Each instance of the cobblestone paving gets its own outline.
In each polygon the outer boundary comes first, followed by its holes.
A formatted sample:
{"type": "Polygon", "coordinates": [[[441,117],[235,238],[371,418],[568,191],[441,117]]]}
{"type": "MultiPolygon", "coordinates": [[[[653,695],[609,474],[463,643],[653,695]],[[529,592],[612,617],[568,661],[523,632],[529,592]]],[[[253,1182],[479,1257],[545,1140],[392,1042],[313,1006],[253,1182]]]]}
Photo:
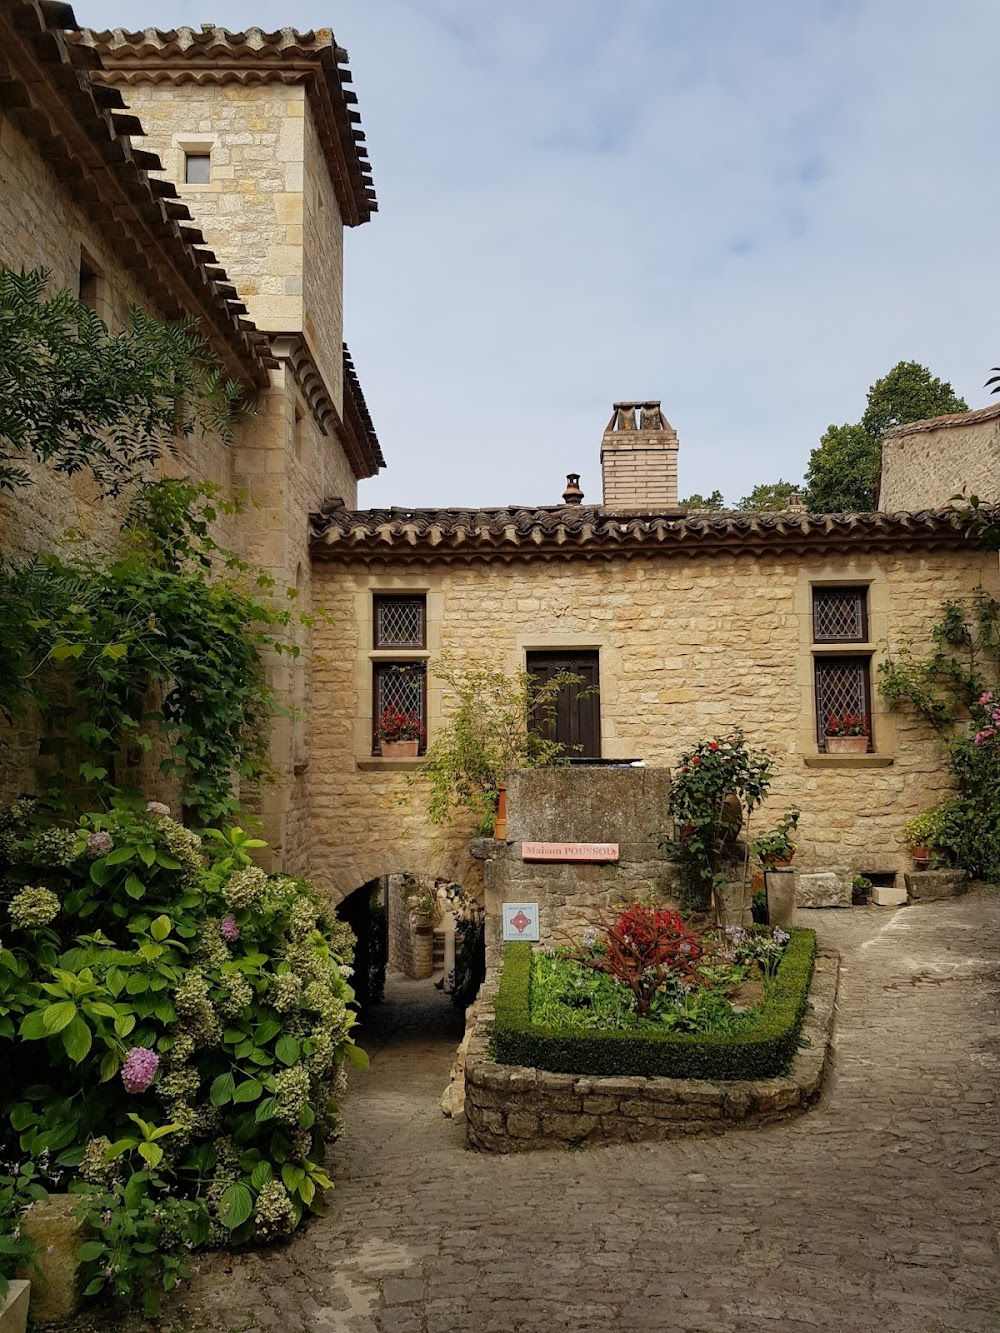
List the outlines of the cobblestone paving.
{"type": "Polygon", "coordinates": [[[230,1259],[213,1255],[159,1327],[203,1333],[569,1333],[632,1329],[681,1333],[834,1330],[856,1333],[996,1333],[1000,1328],[998,1229],[1000,1169],[1000,896],[982,890],[958,900],[906,908],[813,912],[808,919],[843,956],[833,1072],[819,1105],[805,1116],[764,1130],[660,1144],[494,1158],[464,1152],[462,1128],[442,1118],[437,1105],[460,1029],[448,1001],[419,983],[396,983],[373,1037],[371,1071],[355,1081],[348,1108],[346,1137],[333,1156],[338,1187],[329,1214],[284,1249],[230,1259]]]}

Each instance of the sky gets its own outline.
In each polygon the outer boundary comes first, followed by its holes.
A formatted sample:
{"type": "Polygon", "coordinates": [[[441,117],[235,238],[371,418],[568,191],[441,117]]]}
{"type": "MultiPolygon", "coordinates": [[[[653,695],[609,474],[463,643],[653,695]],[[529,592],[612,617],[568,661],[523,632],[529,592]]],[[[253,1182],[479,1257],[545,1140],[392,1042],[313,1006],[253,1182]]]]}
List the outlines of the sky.
{"type": "Polygon", "coordinates": [[[996,265],[1000,179],[995,167],[1000,7],[992,0],[506,0],[339,0],[328,7],[301,0],[280,6],[217,0],[204,9],[186,0],[76,0],[77,22],[96,28],[181,25],[330,27],[349,54],[380,204],[374,219],[346,234],[345,331],[387,462],[386,470],[359,486],[359,506],[482,506],[559,503],[567,472],[579,472],[587,502],[600,502],[599,445],[615,399],[658,399],[678,434],[681,495],[718,489],[733,503],[760,481],[799,480],[825,427],[860,419],[869,385],[900,360],[919,360],[976,407],[992,401],[983,384],[1000,353],[990,282],[996,265]]]}

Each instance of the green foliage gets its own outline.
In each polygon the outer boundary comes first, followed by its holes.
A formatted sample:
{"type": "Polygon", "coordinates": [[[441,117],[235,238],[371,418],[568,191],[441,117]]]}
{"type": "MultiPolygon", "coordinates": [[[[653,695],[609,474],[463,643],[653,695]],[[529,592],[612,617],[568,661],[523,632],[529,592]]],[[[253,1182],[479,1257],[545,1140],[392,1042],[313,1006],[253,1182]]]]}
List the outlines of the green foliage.
{"type": "Polygon", "coordinates": [[[554,717],[558,697],[564,688],[586,693],[582,676],[562,670],[541,685],[528,671],[509,673],[483,663],[460,664],[445,658],[433,672],[445,685],[444,715],[426,755],[420,776],[430,784],[429,820],[436,824],[444,823],[462,809],[470,810],[478,818],[478,831],[489,835],[495,826],[499,786],[513,769],[544,767],[565,759],[565,746],[544,736],[545,729],[554,717]]]}
{"type": "Polygon", "coordinates": [[[40,1174],[32,1161],[27,1160],[14,1164],[10,1174],[0,1174],[0,1305],[8,1294],[10,1280],[30,1269],[37,1249],[35,1241],[21,1229],[20,1223],[26,1211],[36,1202],[45,1200],[48,1196],[39,1179],[40,1174]]]}
{"type": "Polygon", "coordinates": [[[51,826],[22,802],[0,816],[0,897],[6,906],[0,953],[0,1065],[5,1073],[0,1110],[0,1151],[5,1157],[50,1158],[55,1168],[80,1175],[72,1187],[92,1196],[84,1209],[113,1217],[87,1262],[114,1272],[101,1283],[123,1297],[142,1289],[153,1265],[168,1288],[182,1270],[158,1254],[196,1241],[237,1243],[288,1234],[307,1211],[318,1209],[329,1179],[321,1164],[324,1144],[335,1130],[344,1059],[366,1062],[351,1040],[353,993],[344,978],[354,945],[349,930],[331,920],[310,886],[286,876],[269,876],[252,864],[249,853],[265,845],[237,828],[207,830],[203,838],[176,823],[159,807],[140,812],[118,802],[109,813],[86,814],[73,829],[51,826]]]}
{"type": "MultiPolygon", "coordinates": [[[[724,920],[724,892],[738,860],[737,837],[746,811],[747,819],[767,795],[775,762],[764,749],[750,749],[740,728],[734,728],[732,732],[701,743],[681,756],[671,780],[667,809],[675,824],[675,835],[662,843],[679,866],[689,905],[700,909],[715,905],[717,921],[724,920]]],[[[744,855],[744,880],[747,860],[744,855]]]]}
{"type": "Polygon", "coordinates": [[[923,717],[943,738],[950,739],[955,734],[955,725],[977,708],[980,695],[1000,679],[1000,603],[979,587],[968,604],[953,599],[943,603],[940,620],[931,630],[933,650],[924,657],[915,656],[910,640],[888,646],[884,660],[879,667],[878,692],[894,704],[907,704],[923,717]]]}
{"type": "Polygon", "coordinates": [[[113,334],[95,312],[65,290],[45,299],[48,275],[41,269],[17,274],[0,266],[0,488],[14,489],[30,480],[26,464],[37,460],[66,475],[89,470],[107,493],[115,493],[165,450],[174,451],[179,441],[201,429],[230,437],[232,413],[240,407],[240,385],[228,380],[191,321],[165,326],[136,306],[130,308],[126,329],[113,334]]]}
{"type": "Polygon", "coordinates": [[[246,795],[268,777],[267,736],[276,708],[260,659],[263,650],[298,654],[283,638],[293,613],[269,600],[270,579],[257,575],[210,539],[210,524],[226,506],[211,485],[165,479],[140,488],[123,530],[119,551],[108,560],[73,555],[36,557],[19,567],[0,568],[0,627],[11,626],[0,652],[0,708],[10,720],[30,699],[44,712],[68,696],[76,701],[77,719],[62,773],[75,761],[81,779],[103,792],[129,790],[130,759],[161,741],[164,753],[160,769],[180,781],[182,800],[199,823],[208,824],[235,812],[234,780],[246,795]]]}
{"type": "Polygon", "coordinates": [[[968,411],[968,404],[955,394],[951,384],[931,375],[929,369],[914,361],[906,362],[901,361],[869,388],[866,408],[860,423],[870,438],[877,440],[887,431],[893,427],[942,415],[968,411]]]}
{"type": "Polygon", "coordinates": [[[772,483],[760,483],[753,487],[750,493],[738,502],[735,509],[745,512],[779,512],[788,508],[789,497],[800,492],[802,488],[800,483],[790,483],[782,480],[772,483]]]}
{"type": "Polygon", "coordinates": [[[1000,681],[1000,603],[979,588],[968,604],[955,601],[944,602],[940,619],[931,632],[934,649],[923,658],[915,655],[909,642],[890,647],[880,668],[879,692],[896,706],[910,708],[932,726],[946,747],[948,769],[957,793],[907,825],[907,837],[911,844],[931,846],[937,864],[960,866],[976,878],[1000,881],[1000,704],[996,690],[1000,681]]]}
{"type": "Polygon", "coordinates": [[[920,847],[932,849],[937,846],[941,835],[943,822],[940,810],[936,808],[930,811],[925,812],[908,820],[905,827],[905,834],[908,845],[912,848],[920,847]]]}
{"type": "Polygon", "coordinates": [[[806,474],[807,489],[806,504],[809,513],[825,513],[870,512],[875,507],[880,465],[880,445],[870,437],[860,425],[845,424],[840,426],[831,424],[823,434],[818,447],[811,452],[806,474]]]}
{"type": "MultiPolygon", "coordinates": [[[[658,1030],[689,1033],[722,1032],[734,1033],[750,1026],[756,1020],[753,1012],[739,1013],[734,1010],[720,985],[685,986],[673,983],[659,988],[653,998],[647,1016],[637,1012],[634,996],[628,987],[604,972],[586,967],[573,958],[548,957],[544,954],[534,955],[530,985],[532,1023],[546,1028],[587,1031],[641,1030],[653,1024],[658,1030]]],[[[731,970],[727,970],[727,980],[735,980],[731,970]]]]}
{"type": "Polygon", "coordinates": [[[812,451],[806,476],[808,490],[806,499],[809,512],[867,512],[875,508],[881,457],[881,436],[892,427],[949,413],[967,411],[967,404],[955,394],[950,384],[932,376],[929,370],[915,362],[901,362],[869,388],[866,409],[859,424],[831,425],[823,435],[818,448],[812,451]]]}
{"type": "Polygon", "coordinates": [[[497,1062],[581,1074],[717,1079],[751,1079],[775,1077],[786,1072],[796,1051],[815,958],[815,933],[810,930],[794,930],[773,978],[768,983],[763,1004],[754,1021],[734,1032],[697,1033],[665,1031],[650,1022],[629,1031],[592,1030],[582,1031],[532,1021],[532,946],[519,942],[506,944],[496,1009],[492,1053],[497,1062]]]}
{"type": "Polygon", "coordinates": [[[696,493],[680,500],[679,504],[690,511],[705,512],[718,512],[726,508],[722,492],[717,489],[707,496],[696,493]]]}
{"type": "Polygon", "coordinates": [[[751,845],[752,852],[765,867],[773,866],[776,861],[786,861],[791,859],[795,849],[795,845],[792,835],[797,827],[801,812],[796,809],[789,809],[783,816],[775,828],[763,832],[754,838],[751,845]]]}

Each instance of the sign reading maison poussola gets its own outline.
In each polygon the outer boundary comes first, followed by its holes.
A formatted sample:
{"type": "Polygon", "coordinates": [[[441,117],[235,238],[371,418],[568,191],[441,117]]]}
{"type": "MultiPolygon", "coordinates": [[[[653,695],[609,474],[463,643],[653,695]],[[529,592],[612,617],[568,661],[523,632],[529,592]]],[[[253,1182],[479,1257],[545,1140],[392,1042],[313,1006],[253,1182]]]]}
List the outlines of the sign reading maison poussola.
{"type": "Polygon", "coordinates": [[[531,861],[616,862],[619,858],[619,844],[605,843],[560,843],[522,842],[522,861],[531,861]]]}

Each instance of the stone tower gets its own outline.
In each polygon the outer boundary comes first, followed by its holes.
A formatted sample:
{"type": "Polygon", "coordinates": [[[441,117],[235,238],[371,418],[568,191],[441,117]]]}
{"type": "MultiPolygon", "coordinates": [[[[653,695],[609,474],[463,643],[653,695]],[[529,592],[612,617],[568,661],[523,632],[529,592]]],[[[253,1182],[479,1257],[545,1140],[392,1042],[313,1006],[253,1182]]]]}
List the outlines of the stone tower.
{"type": "Polygon", "coordinates": [[[662,508],[678,506],[677,458],[679,443],[676,432],[663,415],[659,401],[615,403],[611,419],[604,433],[601,451],[604,505],[610,506],[662,508]]]}

